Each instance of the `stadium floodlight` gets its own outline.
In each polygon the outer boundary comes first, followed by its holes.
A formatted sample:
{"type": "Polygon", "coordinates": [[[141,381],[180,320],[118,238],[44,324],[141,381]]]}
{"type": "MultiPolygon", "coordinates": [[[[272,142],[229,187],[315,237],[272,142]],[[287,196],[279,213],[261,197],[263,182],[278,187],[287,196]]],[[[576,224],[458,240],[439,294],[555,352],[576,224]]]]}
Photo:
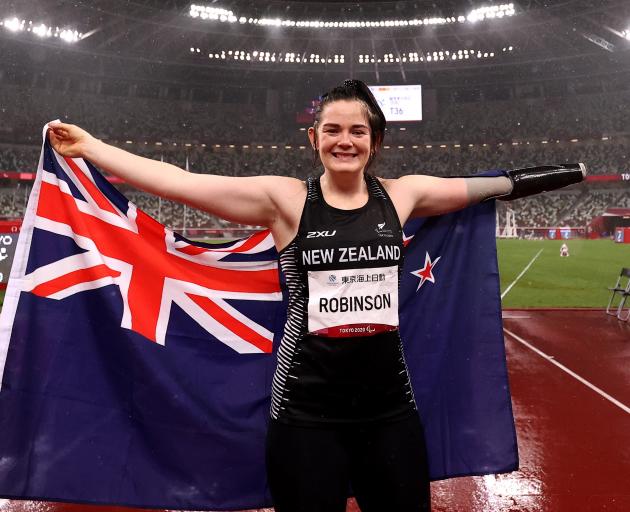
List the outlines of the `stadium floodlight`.
{"type": "Polygon", "coordinates": [[[22,31],[24,28],[25,21],[23,20],[20,21],[18,18],[14,17],[9,19],[4,20],[3,24],[8,31],[15,32],[22,31]]]}
{"type": "Polygon", "coordinates": [[[478,8],[471,11],[466,18],[468,21],[473,23],[479,21],[496,18],[502,18],[506,16],[513,16],[515,13],[514,6],[512,3],[506,4],[478,8]]]}
{"type": "Polygon", "coordinates": [[[457,50],[442,50],[428,51],[421,56],[417,51],[397,54],[389,53],[385,54],[381,57],[372,55],[360,54],[357,59],[359,64],[367,64],[376,62],[380,62],[387,64],[413,62],[436,62],[448,60],[453,61],[468,59],[471,57],[478,59],[496,58],[496,53],[483,50],[463,49],[457,50]]]}
{"type": "Polygon", "coordinates": [[[505,4],[475,9],[466,16],[460,15],[431,17],[403,19],[342,21],[332,20],[328,21],[316,20],[296,20],[276,18],[257,18],[249,17],[243,14],[235,15],[233,11],[217,7],[213,7],[194,4],[190,6],[189,15],[190,17],[207,21],[214,21],[245,24],[245,23],[263,26],[309,28],[325,28],[360,29],[378,27],[398,27],[442,25],[456,23],[474,22],[491,19],[497,19],[515,15],[514,4],[505,4]]]}
{"type": "Polygon", "coordinates": [[[32,28],[32,32],[40,37],[46,37],[50,35],[52,31],[51,28],[48,27],[42,23],[41,24],[36,26],[32,28]]]}
{"type": "Polygon", "coordinates": [[[27,21],[23,19],[18,19],[17,16],[0,21],[0,27],[4,26],[4,28],[11,32],[29,32],[41,38],[48,38],[52,37],[59,38],[67,42],[72,43],[76,42],[82,38],[83,34],[73,29],[68,28],[52,27],[40,22],[27,21]]]}
{"type": "MultiPolygon", "coordinates": [[[[335,53],[328,55],[324,55],[312,53],[302,56],[302,52],[285,50],[281,52],[273,52],[261,50],[250,50],[238,49],[216,50],[206,53],[199,48],[192,46],[189,52],[207,55],[207,59],[235,60],[255,62],[294,64],[306,64],[333,65],[346,64],[346,55],[342,53],[335,53]]],[[[438,62],[448,61],[453,62],[471,58],[479,60],[493,58],[497,56],[496,52],[478,49],[466,49],[450,50],[442,49],[420,53],[416,51],[399,53],[389,52],[381,55],[359,54],[353,57],[357,63],[367,65],[377,63],[391,65],[403,63],[438,62]]],[[[507,47],[502,50],[507,52],[507,47]]]]}

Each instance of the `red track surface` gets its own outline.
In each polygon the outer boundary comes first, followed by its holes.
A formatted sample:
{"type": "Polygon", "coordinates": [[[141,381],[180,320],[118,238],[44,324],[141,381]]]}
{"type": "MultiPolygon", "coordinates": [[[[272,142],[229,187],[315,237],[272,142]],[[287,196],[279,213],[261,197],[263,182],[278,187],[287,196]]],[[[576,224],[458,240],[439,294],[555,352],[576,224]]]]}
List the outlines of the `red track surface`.
{"type": "MultiPolygon", "coordinates": [[[[504,316],[505,328],[621,403],[617,406],[507,333],[506,344],[514,410],[517,426],[521,466],[519,471],[505,475],[455,479],[433,484],[433,511],[507,512],[534,511],[630,511],[630,383],[630,323],[622,323],[600,311],[551,310],[507,311],[504,316]]],[[[0,505],[1,512],[130,512],[135,509],[22,501],[7,501],[0,505]]],[[[352,500],[348,506],[348,512],[357,512],[358,508],[352,500]]]]}
{"type": "MultiPolygon", "coordinates": [[[[630,415],[507,334],[506,344],[513,403],[518,435],[521,470],[507,475],[458,479],[433,485],[434,510],[489,511],[630,511],[630,415]]],[[[618,400],[630,408],[630,324],[624,324],[600,311],[510,311],[505,314],[504,327],[618,400]]]]}

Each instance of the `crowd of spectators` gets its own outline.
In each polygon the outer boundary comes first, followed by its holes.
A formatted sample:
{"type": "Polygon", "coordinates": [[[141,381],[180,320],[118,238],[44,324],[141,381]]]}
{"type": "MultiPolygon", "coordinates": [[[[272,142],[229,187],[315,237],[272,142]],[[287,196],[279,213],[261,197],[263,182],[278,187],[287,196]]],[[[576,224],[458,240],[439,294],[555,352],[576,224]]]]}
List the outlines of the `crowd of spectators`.
{"type": "Polygon", "coordinates": [[[184,233],[191,230],[200,229],[214,229],[219,230],[239,228],[242,227],[218,218],[196,209],[188,207],[182,204],[160,198],[140,192],[124,190],[125,196],[140,209],[167,226],[176,231],[184,233]]]}
{"type": "MultiPolygon", "coordinates": [[[[630,137],[620,136],[614,139],[555,143],[557,142],[521,144],[504,143],[492,145],[464,145],[456,146],[424,145],[398,147],[390,145],[382,150],[370,171],[380,176],[391,177],[417,173],[441,176],[467,175],[490,169],[523,167],[551,163],[586,162],[590,174],[618,174],[630,172],[630,137]]],[[[301,178],[318,173],[320,168],[314,165],[314,156],[309,145],[296,146],[268,145],[258,148],[254,144],[246,149],[237,146],[233,148],[223,145],[219,148],[211,147],[193,147],[133,145],[123,143],[118,145],[133,152],[155,159],[167,161],[185,169],[187,159],[189,171],[236,176],[263,175],[283,175],[301,178]]],[[[0,171],[34,172],[41,151],[39,146],[0,145],[0,171]]]]}
{"type": "MultiPolygon", "coordinates": [[[[586,227],[591,219],[603,214],[608,208],[630,208],[630,187],[596,189],[579,187],[563,191],[559,191],[509,202],[497,202],[497,209],[500,225],[505,225],[507,210],[513,210],[517,227],[522,228],[540,228],[566,226],[577,228],[586,227]]],[[[173,230],[184,233],[194,233],[196,229],[239,232],[247,227],[222,220],[200,211],[171,201],[161,199],[141,192],[133,191],[123,186],[123,193],[137,207],[173,230]]],[[[13,219],[23,217],[30,187],[21,186],[0,188],[0,219],[13,219]]]]}
{"type": "MultiPolygon", "coordinates": [[[[111,96],[85,93],[55,94],[34,88],[25,93],[23,88],[7,85],[0,88],[0,112],[4,121],[0,129],[0,142],[23,143],[38,143],[41,128],[45,122],[56,118],[79,124],[100,138],[140,141],[250,144],[260,142],[283,144],[305,143],[305,136],[294,121],[296,113],[275,109],[273,115],[267,115],[264,104],[205,103],[182,100],[111,96]]],[[[630,104],[630,90],[588,95],[570,95],[561,97],[478,102],[442,102],[434,115],[418,123],[391,125],[387,138],[392,144],[461,143],[493,144],[502,141],[591,139],[630,131],[625,110],[618,106],[630,104]]]]}
{"type": "MultiPolygon", "coordinates": [[[[269,118],[259,105],[207,104],[182,101],[80,94],[67,97],[63,95],[21,94],[18,89],[7,86],[0,88],[0,109],[4,122],[0,128],[0,171],[35,172],[39,158],[41,126],[48,120],[58,118],[80,124],[97,137],[141,155],[166,161],[195,172],[240,176],[271,174],[305,178],[320,172],[306,136],[305,128],[287,119],[269,118]]],[[[443,104],[434,118],[418,123],[390,125],[386,136],[385,145],[370,171],[378,176],[393,177],[416,173],[443,176],[467,175],[490,169],[523,167],[550,163],[585,162],[591,174],[630,174],[630,131],[624,111],[617,106],[630,102],[629,91],[604,94],[548,99],[443,104]]],[[[566,223],[580,226],[609,207],[630,204],[630,198],[624,190],[607,193],[582,189],[527,199],[512,204],[521,225],[550,226],[566,223]]],[[[195,210],[167,201],[127,191],[131,200],[154,217],[175,229],[223,228],[229,225],[195,210]]],[[[21,216],[25,203],[24,185],[17,189],[7,182],[0,196],[0,217],[21,216]]]]}
{"type": "Polygon", "coordinates": [[[17,186],[13,187],[0,189],[0,219],[17,219],[23,217],[28,196],[29,187],[20,187],[17,186]]]}
{"type": "Polygon", "coordinates": [[[517,226],[522,227],[544,227],[565,225],[566,214],[573,208],[580,208],[580,201],[582,194],[577,191],[567,191],[565,192],[559,192],[525,198],[507,203],[498,202],[497,205],[501,226],[505,223],[505,215],[508,208],[514,212],[517,226]]]}
{"type": "Polygon", "coordinates": [[[569,212],[566,217],[566,221],[569,225],[582,226],[586,224],[593,218],[602,214],[607,208],[630,208],[630,192],[622,190],[604,190],[600,191],[593,191],[589,194],[585,195],[580,202],[578,207],[569,212]]]}
{"type": "Polygon", "coordinates": [[[213,104],[172,100],[124,97],[93,94],[76,94],[70,95],[43,93],[39,94],[36,88],[26,94],[19,87],[4,86],[0,88],[0,112],[4,122],[0,129],[0,142],[25,143],[39,143],[42,126],[47,122],[56,119],[80,125],[99,138],[120,138],[124,140],[145,141],[184,141],[195,144],[210,141],[214,143],[241,141],[277,141],[286,138],[288,132],[279,122],[266,118],[263,109],[254,105],[232,104],[213,104]]]}
{"type": "Polygon", "coordinates": [[[453,102],[441,108],[435,118],[424,121],[417,132],[407,130],[395,134],[395,142],[434,141],[451,141],[489,143],[500,141],[587,138],[595,138],[605,134],[624,133],[630,130],[624,110],[618,107],[630,101],[630,91],[603,94],[556,97],[549,99],[508,100],[500,101],[461,103],[453,102]]]}

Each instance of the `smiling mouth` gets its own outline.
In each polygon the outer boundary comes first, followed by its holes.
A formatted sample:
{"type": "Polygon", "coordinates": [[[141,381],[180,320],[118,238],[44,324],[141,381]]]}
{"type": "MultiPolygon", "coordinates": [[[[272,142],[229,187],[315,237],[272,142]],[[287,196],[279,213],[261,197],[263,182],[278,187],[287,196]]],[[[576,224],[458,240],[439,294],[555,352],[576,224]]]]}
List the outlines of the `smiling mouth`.
{"type": "Polygon", "coordinates": [[[354,158],[358,156],[357,154],[341,153],[333,153],[332,156],[338,159],[349,159],[354,158]]]}

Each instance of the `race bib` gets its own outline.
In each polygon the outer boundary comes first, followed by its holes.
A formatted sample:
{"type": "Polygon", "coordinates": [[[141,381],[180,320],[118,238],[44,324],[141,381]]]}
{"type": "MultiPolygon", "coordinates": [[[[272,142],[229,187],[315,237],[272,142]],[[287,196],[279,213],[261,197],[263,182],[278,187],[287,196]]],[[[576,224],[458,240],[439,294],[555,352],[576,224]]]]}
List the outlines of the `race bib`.
{"type": "Polygon", "coordinates": [[[324,271],[308,271],[309,298],[308,307],[308,329],[311,334],[329,337],[343,337],[368,336],[397,329],[399,321],[398,316],[398,266],[324,271]]]}

